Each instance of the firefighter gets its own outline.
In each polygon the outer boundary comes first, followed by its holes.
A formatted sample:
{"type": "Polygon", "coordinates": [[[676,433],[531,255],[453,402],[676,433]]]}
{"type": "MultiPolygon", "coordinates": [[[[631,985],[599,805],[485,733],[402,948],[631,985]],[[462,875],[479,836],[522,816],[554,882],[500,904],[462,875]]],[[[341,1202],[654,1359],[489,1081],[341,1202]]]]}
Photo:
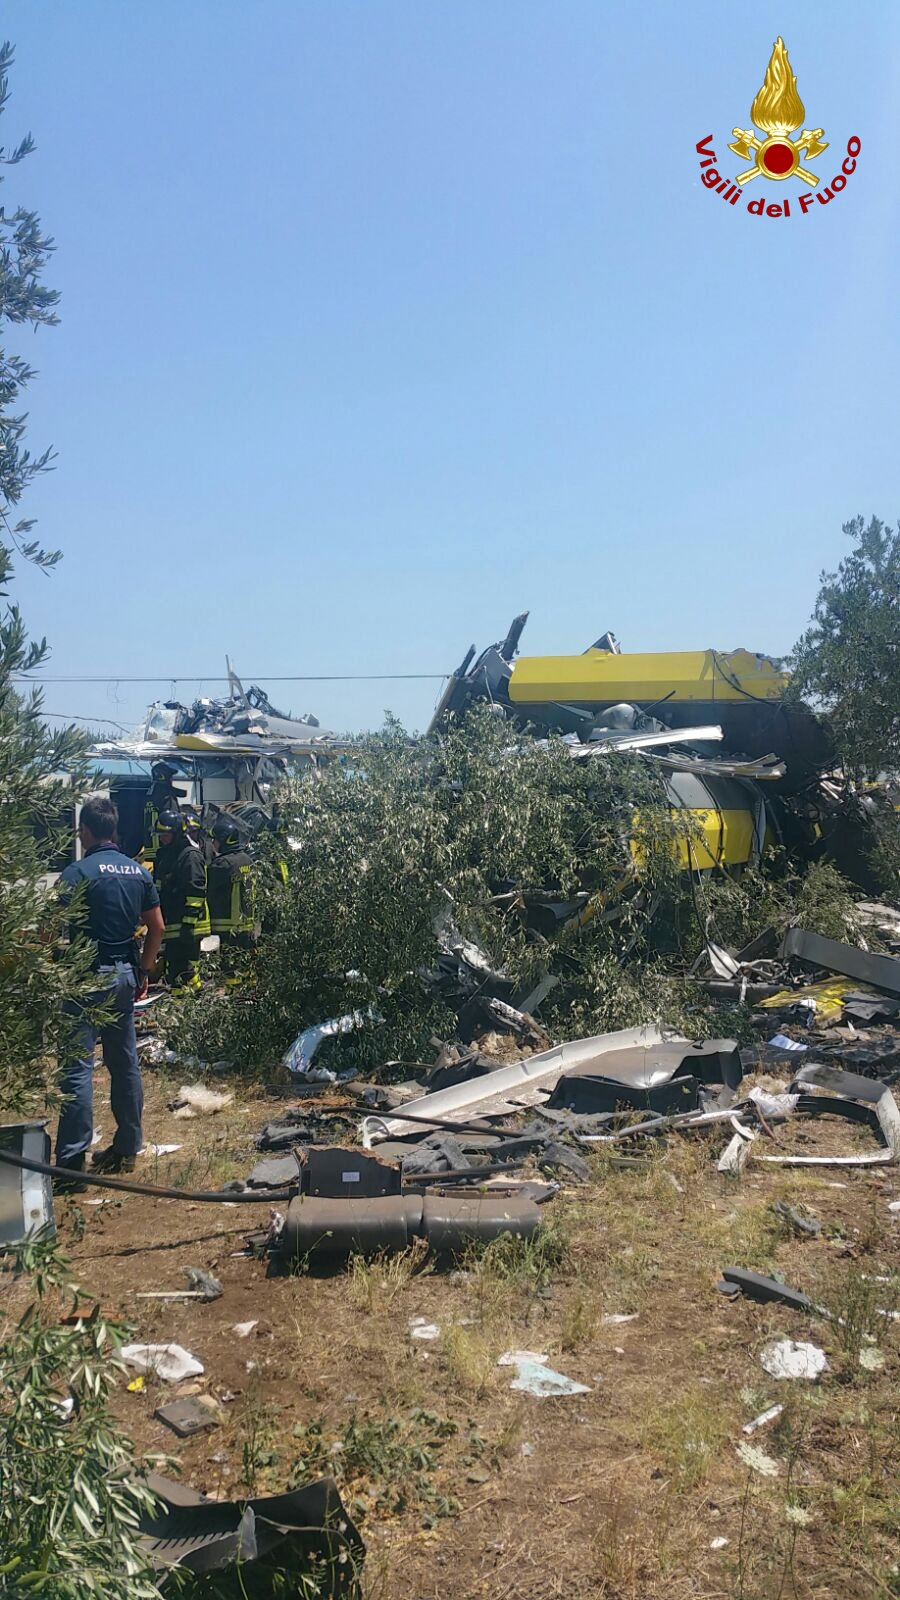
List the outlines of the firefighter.
{"type": "Polygon", "coordinates": [[[172,782],[178,770],[167,762],[157,762],[151,768],[152,783],[147,795],[144,810],[144,834],[142,859],[151,869],[159,847],[159,816],[164,811],[179,811],[180,801],[188,792],[184,789],[177,789],[172,782]]]}
{"type": "Polygon", "coordinates": [[[239,827],[235,819],[223,812],[216,818],[212,831],[216,854],[208,869],[208,900],[211,931],[219,934],[222,953],[222,966],[228,986],[235,986],[239,980],[235,970],[242,952],[251,952],[255,946],[258,934],[255,916],[253,870],[250,854],[242,847],[239,827]]]}
{"type": "Polygon", "coordinates": [[[200,988],[199,964],[201,939],[210,932],[209,914],[206,902],[207,869],[201,852],[188,835],[181,812],[166,808],[158,818],[160,844],[154,866],[154,881],[157,886],[166,927],[163,955],[164,973],[174,995],[179,997],[200,988]]]}

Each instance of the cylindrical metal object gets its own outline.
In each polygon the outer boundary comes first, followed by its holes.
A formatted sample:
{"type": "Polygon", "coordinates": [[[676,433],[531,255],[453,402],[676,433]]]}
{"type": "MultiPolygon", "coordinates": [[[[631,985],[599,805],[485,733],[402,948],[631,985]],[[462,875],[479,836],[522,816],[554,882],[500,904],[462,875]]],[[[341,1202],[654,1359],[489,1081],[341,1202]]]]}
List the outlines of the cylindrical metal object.
{"type": "Polygon", "coordinates": [[[505,1233],[522,1238],[530,1238],[540,1225],[539,1211],[534,1201],[526,1197],[483,1194],[442,1196],[429,1194],[424,1197],[423,1228],[431,1248],[438,1254],[459,1252],[472,1242],[487,1243],[505,1233]]]}
{"type": "Polygon", "coordinates": [[[281,1251],[294,1261],[311,1257],[340,1256],[404,1250],[421,1228],[422,1196],[402,1195],[359,1199],[304,1196],[293,1199],[289,1204],[280,1242],[281,1251]]]}

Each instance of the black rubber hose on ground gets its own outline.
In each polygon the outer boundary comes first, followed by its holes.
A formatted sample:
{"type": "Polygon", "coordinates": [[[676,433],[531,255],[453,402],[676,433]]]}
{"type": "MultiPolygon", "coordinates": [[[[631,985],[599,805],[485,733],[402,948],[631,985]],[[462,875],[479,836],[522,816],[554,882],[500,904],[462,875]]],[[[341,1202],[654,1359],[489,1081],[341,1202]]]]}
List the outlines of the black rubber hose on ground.
{"type": "Polygon", "coordinates": [[[45,1163],[0,1149],[0,1161],[17,1168],[64,1180],[68,1183],[87,1184],[151,1197],[210,1203],[251,1204],[288,1201],[299,1193],[300,1174],[298,1169],[297,1186],[285,1189],[261,1191],[227,1191],[206,1192],[150,1185],[131,1180],[45,1163]]]}

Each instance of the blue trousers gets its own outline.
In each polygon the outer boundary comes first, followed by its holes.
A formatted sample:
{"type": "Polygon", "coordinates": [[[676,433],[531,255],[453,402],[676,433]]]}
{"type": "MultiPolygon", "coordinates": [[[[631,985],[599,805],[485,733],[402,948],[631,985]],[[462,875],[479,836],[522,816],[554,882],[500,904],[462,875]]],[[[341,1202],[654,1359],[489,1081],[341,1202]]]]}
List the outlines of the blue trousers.
{"type": "Polygon", "coordinates": [[[121,962],[100,969],[98,989],[84,1005],[73,1005],[68,1012],[77,1020],[61,1080],[61,1089],[65,1099],[60,1115],[56,1149],[57,1164],[65,1164],[89,1149],[93,1136],[93,1078],[94,1052],[98,1033],[101,1039],[103,1058],[111,1079],[111,1106],[117,1129],[111,1145],[118,1155],[136,1155],[142,1146],[143,1091],[137,1052],[134,1017],[135,973],[130,965],[121,962]],[[85,1012],[102,1003],[112,1011],[112,1019],[100,1027],[86,1018],[85,1012]]]}

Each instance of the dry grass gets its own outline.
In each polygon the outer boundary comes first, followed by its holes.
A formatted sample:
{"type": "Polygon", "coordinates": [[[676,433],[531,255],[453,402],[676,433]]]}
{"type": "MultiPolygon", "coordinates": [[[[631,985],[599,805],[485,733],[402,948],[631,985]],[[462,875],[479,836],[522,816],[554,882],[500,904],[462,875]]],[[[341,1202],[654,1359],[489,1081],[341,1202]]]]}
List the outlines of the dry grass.
{"type": "MultiPolygon", "coordinates": [[[[209,1393],[233,1393],[217,1432],[176,1445],[152,1415],[172,1390],[116,1395],[117,1414],[145,1451],[177,1448],[185,1481],[213,1495],[244,1493],[248,1482],[279,1490],[320,1433],[349,1501],[365,1519],[367,1600],[714,1600],[867,1600],[898,1595],[900,1323],[878,1313],[900,1307],[900,1224],[886,1209],[900,1182],[888,1169],[808,1173],[752,1165],[738,1183],[720,1178],[714,1165],[727,1135],[712,1133],[653,1145],[637,1167],[621,1168],[603,1152],[592,1158],[592,1181],[546,1207],[542,1232],[527,1246],[508,1240],[469,1255],[461,1271],[435,1271],[418,1249],[335,1272],[270,1278],[263,1262],[231,1256],[260,1214],[128,1199],[112,1208],[89,1209],[77,1200],[60,1209],[63,1239],[81,1282],[113,1310],[125,1308],[140,1339],[181,1342],[203,1359],[209,1393]],[[728,1263],[777,1273],[832,1311],[830,1320],[719,1296],[713,1284],[728,1263]],[[512,1391],[496,1357],[510,1346],[546,1351],[559,1369],[589,1386],[581,1397],[541,1400],[512,1391]],[[762,1369],[758,1353],[773,1336],[812,1340],[825,1348],[830,1370],[818,1384],[775,1384],[762,1369]],[[186,1264],[213,1270],[226,1286],[222,1300],[206,1305],[135,1301],[135,1289],[181,1287],[186,1264]],[[777,1463],[778,1477],[759,1478],[737,1456],[742,1423],[779,1399],[787,1409],[752,1440],[777,1463]],[[808,1208],[823,1224],[819,1238],[798,1238],[770,1210],[776,1198],[808,1208]],[[408,1338],[414,1315],[439,1324],[441,1339],[423,1344],[408,1338]],[[858,1357],[872,1348],[883,1353],[885,1366],[867,1371],[858,1357]],[[250,1340],[235,1339],[233,1323],[261,1319],[250,1340]],[[605,1316],[635,1313],[630,1323],[606,1322],[605,1316]]],[[[244,1102],[210,1121],[175,1122],[165,1110],[166,1089],[148,1076],[148,1139],[184,1144],[177,1156],[141,1165],[146,1175],[204,1186],[247,1170],[254,1128],[273,1115],[270,1101],[244,1102]]],[[[810,1154],[830,1132],[810,1126],[810,1154]]]]}

